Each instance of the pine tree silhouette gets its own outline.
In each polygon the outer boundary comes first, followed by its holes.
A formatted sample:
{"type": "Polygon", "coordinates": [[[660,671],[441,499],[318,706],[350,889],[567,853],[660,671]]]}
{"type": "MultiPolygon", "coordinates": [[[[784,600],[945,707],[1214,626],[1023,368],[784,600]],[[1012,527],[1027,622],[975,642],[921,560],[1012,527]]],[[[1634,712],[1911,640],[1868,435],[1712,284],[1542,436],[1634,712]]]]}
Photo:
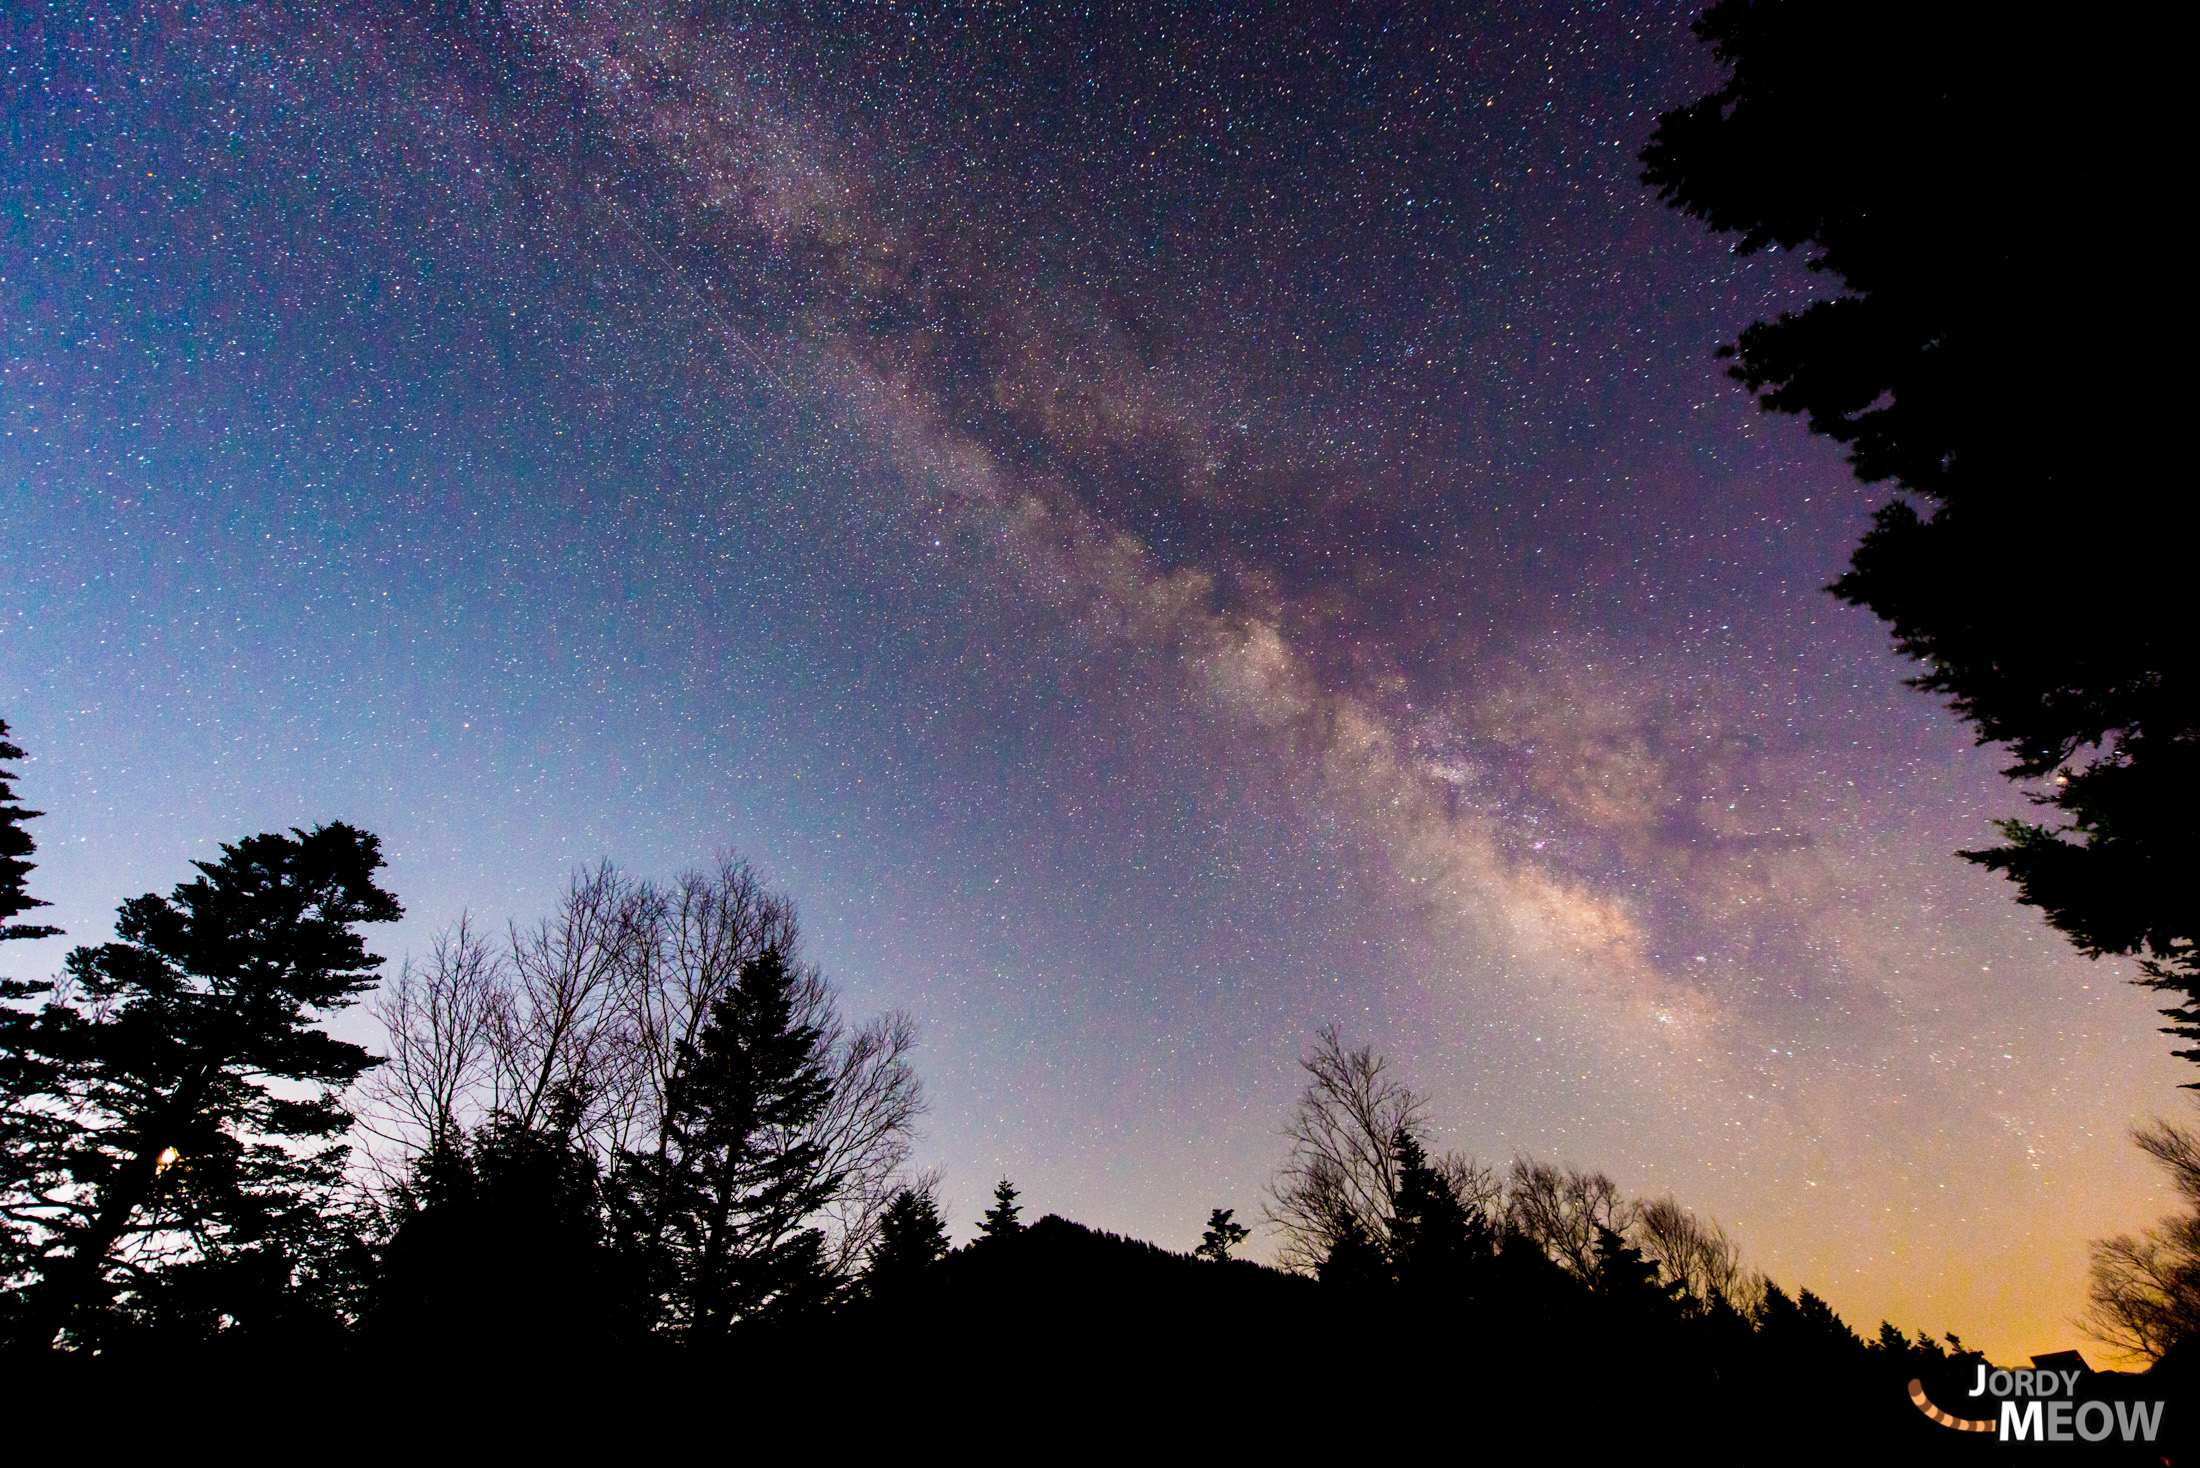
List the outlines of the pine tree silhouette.
{"type": "MultiPolygon", "coordinates": [[[[2175,527],[2181,495],[2156,491],[2157,464],[2180,453],[2181,402],[2170,378],[2095,370],[2091,364],[2142,359],[2162,329],[2127,251],[2148,225],[2064,206],[2049,183],[2117,165],[2156,127],[2116,108],[2073,108],[2035,134],[2040,73],[2128,75],[2149,60],[2112,27],[1981,29],[1967,8],[1850,0],[1718,0],[1693,27],[1729,73],[1716,91],[1660,115],[1641,175],[1669,204],[1738,239],[1736,251],[1793,250],[1840,285],[1803,308],[1750,324],[1723,353],[1765,409],[1803,415],[1812,430],[1845,445],[1859,480],[1896,485],[1830,592],[1881,617],[1899,650],[1922,665],[1913,685],[1944,697],[2052,820],[1998,822],[2003,844],[1960,854],[2012,878],[2018,894],[2087,955],[2134,954],[2146,982],[2177,997],[2168,1032],[2197,1043],[2177,1055],[2200,1062],[2200,908],[2193,903],[2200,801],[2200,642],[2191,636],[2187,537],[2175,527]],[[2054,526],[2056,574],[2021,574],[2045,524],[2054,526]]],[[[2133,209],[2173,207],[2134,176],[2118,193],[2133,209]]]]}
{"type": "MultiPolygon", "coordinates": [[[[27,940],[59,935],[62,930],[54,926],[10,921],[23,912],[50,904],[29,895],[24,881],[35,865],[27,859],[35,852],[35,843],[24,825],[44,812],[26,809],[17,801],[11,782],[19,776],[0,767],[0,940],[27,940]]],[[[25,751],[8,740],[9,726],[0,719],[0,762],[24,759],[25,751]]],[[[43,990],[26,987],[11,991],[0,990],[0,998],[20,998],[43,990]]]]}
{"type": "Polygon", "coordinates": [[[13,1260],[31,1279],[10,1321],[16,1343],[39,1350],[63,1333],[88,1345],[123,1324],[157,1327],[194,1316],[204,1328],[293,1309],[312,1261],[330,1247],[330,1212],[347,1156],[342,1090],[376,1061],[364,1048],[329,1036],[320,1021],[372,985],[381,959],[366,952],[357,925],[398,919],[402,908],[372,877],[383,864],[375,836],[339,823],[235,843],[167,898],[147,894],[122,905],[115,943],[75,949],[66,964],[79,1000],[30,1011],[0,1007],[0,1080],[13,1260]]]}
{"type": "Polygon", "coordinates": [[[1217,1208],[1211,1212],[1207,1227],[1195,1255],[1218,1263],[1227,1262],[1233,1249],[1250,1237],[1251,1229],[1233,1221],[1234,1210],[1217,1208]]]}
{"type": "Polygon", "coordinates": [[[1020,1210],[1016,1203],[1018,1192],[1006,1178],[998,1183],[994,1192],[994,1206],[983,1215],[980,1224],[981,1237],[992,1238],[1001,1237],[1019,1232],[1022,1226],[1018,1220],[1020,1210]]]}
{"type": "Polygon", "coordinates": [[[1596,1231],[1596,1273],[1594,1283],[1597,1292],[1624,1311],[1655,1315],[1669,1312],[1682,1288],[1678,1283],[1661,1283],[1658,1266],[1611,1228],[1600,1225],[1596,1231]]]}
{"type": "Polygon", "coordinates": [[[1394,1214],[1390,1221],[1390,1253],[1395,1276],[1422,1289],[1446,1289],[1459,1283],[1465,1270],[1491,1253],[1487,1226],[1479,1215],[1471,1214],[1429,1163],[1422,1146],[1411,1134],[1401,1129],[1393,1136],[1392,1155],[1399,1182],[1394,1214]]]}
{"type": "Polygon", "coordinates": [[[938,1208],[928,1189],[905,1188],[891,1201],[882,1219],[879,1237],[870,1252],[864,1286],[874,1297],[890,1297],[901,1293],[949,1252],[949,1243],[938,1208]]]}
{"type": "Polygon", "coordinates": [[[693,1046],[682,1044],[667,1104],[667,1144],[662,1155],[623,1153],[616,1207],[620,1244],[644,1280],[660,1328],[688,1340],[718,1340],[739,1322],[799,1313],[824,1302],[831,1292],[821,1233],[810,1221],[835,1193],[841,1179],[824,1167],[824,1150],[805,1132],[829,1101],[828,1044],[817,1028],[796,1022],[793,990],[800,977],[774,948],[743,967],[693,1046]]]}

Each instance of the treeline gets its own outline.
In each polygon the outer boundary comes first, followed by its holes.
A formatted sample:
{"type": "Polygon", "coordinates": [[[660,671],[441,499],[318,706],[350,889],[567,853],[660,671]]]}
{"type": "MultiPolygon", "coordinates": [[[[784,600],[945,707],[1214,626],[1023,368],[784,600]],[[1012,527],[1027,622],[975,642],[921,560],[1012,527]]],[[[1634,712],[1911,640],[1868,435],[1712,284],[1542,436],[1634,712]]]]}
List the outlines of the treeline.
{"type": "Polygon", "coordinates": [[[536,1340],[561,1331],[654,1337],[690,1345],[722,1342],[732,1330],[832,1308],[863,1288],[877,1261],[895,1259],[920,1223],[945,1247],[929,1181],[905,1176],[922,1091],[909,1059],[916,1028],[905,1014],[849,1024],[817,968],[801,963],[795,913],[742,863],[728,860],[662,887],[604,868],[574,877],[553,915],[492,945],[463,921],[376,1001],[389,1059],[366,1079],[360,1118],[381,1187],[379,1292],[364,1304],[365,1330],[432,1335],[474,1319],[536,1340]],[[528,1219],[529,1257],[517,1267],[479,1268],[528,1219]],[[548,1299],[534,1287],[540,1277],[573,1281],[548,1299]]]}
{"type": "MultiPolygon", "coordinates": [[[[969,1390],[968,1363],[983,1359],[988,1390],[1062,1401],[1139,1381],[1206,1384],[1208,1407],[1289,1408],[1309,1371],[1325,1394],[1415,1391],[1552,1428],[1551,1454],[1644,1421],[1752,1462],[1763,1412],[1778,1402],[1824,1418],[1826,1450],[1965,1450],[1910,1402],[1909,1382],[1947,1405],[1987,1363],[1960,1343],[1882,1328],[1867,1342],[1807,1289],[1792,1295],[1745,1267],[1725,1232],[1671,1199],[1628,1200],[1606,1176],[1517,1158],[1503,1174],[1433,1148],[1427,1106],[1370,1050],[1321,1032],[1261,1219],[1280,1242],[1280,1269],[1233,1258],[1251,1230],[1218,1207],[1197,1250],[1179,1255],[1047,1217],[1027,1227],[1015,1186],[1001,1181],[972,1244],[952,1249],[933,1179],[909,1167],[922,1098],[907,1015],[851,1022],[802,950],[794,910],[737,860],[656,884],[604,867],[574,876],[550,916],[491,937],[466,918],[385,983],[363,930],[400,917],[374,836],[341,823],[238,841],[169,894],[124,903],[112,942],[75,948],[58,980],[0,984],[0,1332],[17,1364],[448,1363],[478,1382],[580,1363],[780,1391],[794,1364],[828,1360],[866,1389],[969,1390]],[[325,1022],[363,998],[382,1029],[381,1055],[330,1035],[325,1022]]],[[[0,774],[0,935],[35,936],[25,811],[0,774]]]]}
{"type": "Polygon", "coordinates": [[[653,1340],[691,1346],[845,1304],[910,1252],[947,1250],[929,1181],[904,1176],[921,1098],[906,1015],[850,1025],[820,972],[800,961],[793,910],[735,861],[660,887],[605,868],[575,877],[553,915],[490,946],[464,921],[375,999],[387,1059],[329,1035],[323,1023],[377,985],[360,927],[399,918],[374,835],[335,824],[238,842],[172,893],[125,903],[112,943],[74,949],[58,982],[6,981],[0,1019],[0,1093],[5,1095],[5,1335],[16,1349],[135,1354],[220,1344],[287,1349],[297,1341],[489,1345],[653,1340]]]}

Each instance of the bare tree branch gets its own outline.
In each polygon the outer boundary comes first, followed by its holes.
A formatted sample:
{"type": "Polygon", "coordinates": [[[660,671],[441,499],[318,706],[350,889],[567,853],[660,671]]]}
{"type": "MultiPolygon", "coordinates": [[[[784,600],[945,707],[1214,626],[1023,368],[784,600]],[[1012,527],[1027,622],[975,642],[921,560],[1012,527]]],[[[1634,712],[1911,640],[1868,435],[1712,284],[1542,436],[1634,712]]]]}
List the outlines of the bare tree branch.
{"type": "Polygon", "coordinates": [[[2148,1126],[2136,1129],[2132,1134],[2135,1143],[2170,1172],[2173,1184],[2191,1205],[2200,1210],[2200,1130],[2188,1129],[2157,1117],[2148,1126]]]}
{"type": "Polygon", "coordinates": [[[656,892],[624,876],[606,861],[593,872],[575,872],[555,913],[524,932],[515,925],[510,934],[512,981],[491,1017],[489,1028],[494,1084],[494,1107],[531,1130],[546,1125],[558,1103],[574,1107],[576,1132],[602,1145],[606,1133],[623,1132],[639,1077],[640,1048],[634,1043],[632,1004],[619,1002],[648,980],[633,970],[654,965],[656,892]]]}
{"type": "Polygon", "coordinates": [[[730,988],[744,966],[774,948],[791,964],[797,960],[799,943],[795,911],[790,901],[770,891],[748,863],[729,853],[721,853],[711,871],[683,873],[658,901],[654,963],[626,996],[648,1110],[656,1125],[653,1147],[663,1150],[666,1098],[684,1046],[692,1048],[708,1019],[711,1005],[730,988]]]}
{"type": "Polygon", "coordinates": [[[1680,1284],[1700,1307],[1722,1299],[1732,1304],[1743,1274],[1737,1246],[1717,1223],[1700,1218],[1669,1196],[1636,1205],[1632,1240],[1647,1258],[1658,1265],[1663,1281],[1680,1284]]]}
{"type": "Polygon", "coordinates": [[[410,1153],[447,1148],[466,1127],[479,1122],[478,1089],[488,1076],[490,1018],[504,1003],[509,970],[474,927],[470,914],[462,914],[454,925],[435,936],[426,963],[406,962],[400,974],[369,1007],[388,1038],[387,1062],[367,1074],[361,1121],[372,1137],[410,1153]]]}
{"type": "Polygon", "coordinates": [[[2200,1133],[2159,1118],[2132,1133],[2135,1143],[2164,1166],[2190,1211],[2165,1218],[2139,1236],[2121,1235],[2093,1242],[2087,1313],[2080,1323],[2088,1334],[2121,1351],[2155,1361],[2179,1341],[2200,1332],[2200,1133]]]}
{"type": "Polygon", "coordinates": [[[855,1027],[843,1020],[824,975],[795,961],[800,938],[795,909],[738,857],[722,854],[710,869],[685,873],[666,888],[629,878],[608,864],[574,873],[554,913],[527,930],[513,924],[505,951],[493,952],[466,917],[436,941],[427,961],[408,965],[373,1008],[385,1028],[391,1061],[368,1088],[362,1127],[381,1146],[368,1148],[386,1192],[424,1151],[456,1141],[497,1113],[532,1131],[558,1120],[610,1175],[637,1157],[664,1155],[669,1095],[709,1024],[713,1005],[731,990],[744,967],[777,950],[795,979],[793,1023],[816,1031],[830,1060],[830,1102],[801,1135],[773,1138],[780,1151],[815,1156],[817,1179],[833,1179],[832,1196],[820,1215],[784,1220],[786,1231],[819,1228],[830,1268],[844,1278],[857,1270],[905,1173],[925,1100],[911,1059],[918,1033],[910,1016],[893,1011],[855,1027]]]}
{"type": "Polygon", "coordinates": [[[1601,1227],[1625,1236],[1635,1220],[1635,1210],[1608,1176],[1516,1157],[1510,1168],[1505,1220],[1511,1229],[1543,1249],[1556,1262],[1582,1280],[1594,1278],[1598,1262],[1597,1231],[1601,1227]]]}
{"type": "Polygon", "coordinates": [[[1493,1169],[1457,1152],[1450,1152],[1435,1164],[1435,1170],[1448,1189],[1471,1216],[1478,1216],[1493,1227],[1501,1221],[1503,1213],[1503,1186],[1493,1169]]]}
{"type": "Polygon", "coordinates": [[[1419,1139],[1425,1130],[1426,1101],[1389,1075],[1387,1061],[1366,1047],[1348,1051],[1333,1025],[1317,1033],[1315,1048],[1300,1063],[1310,1079],[1285,1130],[1293,1150],[1268,1189],[1263,1221],[1280,1230],[1285,1240],[1278,1259],[1288,1268],[1311,1271],[1325,1260],[1340,1238],[1355,1227],[1377,1243],[1387,1239],[1399,1182],[1391,1142],[1400,1131],[1419,1139]]]}
{"type": "Polygon", "coordinates": [[[902,1174],[912,1151],[915,1120],[926,1110],[922,1088],[909,1057],[917,1044],[916,1022],[904,1012],[892,1011],[844,1034],[836,1027],[829,1037],[834,1069],[831,1099],[807,1138],[821,1148],[822,1169],[841,1178],[840,1191],[826,1210],[828,1257],[838,1273],[852,1273],[876,1238],[880,1217],[903,1183],[902,1174]]]}

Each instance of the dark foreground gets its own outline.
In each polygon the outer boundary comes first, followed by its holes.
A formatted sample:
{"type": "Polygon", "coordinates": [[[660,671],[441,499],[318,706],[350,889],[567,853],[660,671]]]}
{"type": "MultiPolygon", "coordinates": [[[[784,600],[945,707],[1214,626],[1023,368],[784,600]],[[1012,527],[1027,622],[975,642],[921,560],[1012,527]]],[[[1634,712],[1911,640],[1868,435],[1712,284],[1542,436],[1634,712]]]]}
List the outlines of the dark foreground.
{"type": "Polygon", "coordinates": [[[1454,1460],[1564,1463],[1685,1454],[1708,1463],[2194,1463],[2195,1354],[2187,1344],[2149,1373],[2056,1375],[2048,1395],[2013,1399],[2018,1439],[1940,1426],[1911,1401],[1913,1379],[1934,1405],[1962,1420],[2000,1419],[2000,1402],[1968,1394],[1991,1364],[1973,1353],[1883,1334],[1867,1344],[1813,1296],[1772,1293],[1756,1312],[1685,1310],[1652,1288],[1632,1296],[1587,1288],[1528,1251],[1495,1250],[1441,1290],[1408,1291],[1192,1258],[1054,1218],[956,1251],[888,1298],[867,1298],[823,1317],[681,1350],[544,1309],[500,1321],[454,1311],[433,1326],[165,1353],[153,1346],[101,1359],[16,1361],[10,1398],[103,1403],[96,1434],[165,1437],[186,1422],[192,1439],[344,1456],[508,1448],[581,1456],[615,1445],[811,1443],[801,1456],[840,1456],[868,1443],[916,1456],[954,1450],[1034,1454],[1262,1450],[1309,1458],[1435,1450],[1454,1460]],[[2152,1442],[2143,1433],[2155,1402],[2162,1403],[2152,1442]]]}

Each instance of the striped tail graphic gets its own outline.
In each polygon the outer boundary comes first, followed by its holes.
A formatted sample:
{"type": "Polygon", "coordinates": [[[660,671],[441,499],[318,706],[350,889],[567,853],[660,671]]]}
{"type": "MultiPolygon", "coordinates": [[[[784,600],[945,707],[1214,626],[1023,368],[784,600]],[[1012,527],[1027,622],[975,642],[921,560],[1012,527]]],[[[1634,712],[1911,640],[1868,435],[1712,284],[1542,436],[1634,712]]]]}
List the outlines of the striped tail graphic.
{"type": "Polygon", "coordinates": [[[1909,1394],[1912,1401],[1925,1416],[1943,1426],[1966,1432],[1992,1432],[1996,1430],[1996,1422],[1990,1421],[1960,1419],[1938,1408],[1928,1398],[1919,1379],[1913,1379],[1909,1385],[1909,1394]]]}

